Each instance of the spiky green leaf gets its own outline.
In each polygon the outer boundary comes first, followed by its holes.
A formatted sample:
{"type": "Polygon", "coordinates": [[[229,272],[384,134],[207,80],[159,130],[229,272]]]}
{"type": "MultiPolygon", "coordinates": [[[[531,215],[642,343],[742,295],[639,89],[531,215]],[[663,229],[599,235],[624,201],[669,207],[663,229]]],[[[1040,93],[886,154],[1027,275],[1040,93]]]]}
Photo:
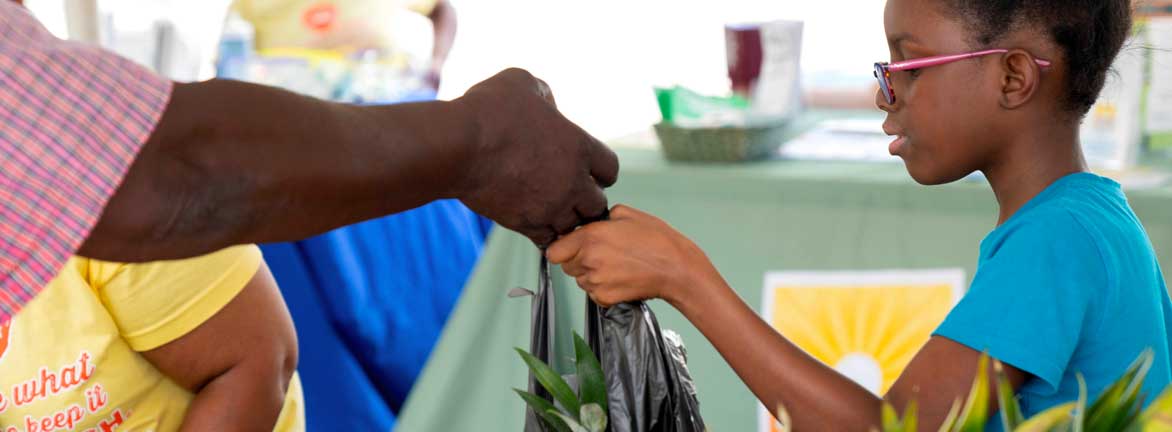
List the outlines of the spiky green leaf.
{"type": "Polygon", "coordinates": [[[918,406],[916,400],[910,401],[905,409],[902,419],[902,426],[904,431],[909,432],[917,432],[918,422],[918,406]]]}
{"type": "Polygon", "coordinates": [[[576,418],[580,409],[580,404],[576,396],[572,390],[562,377],[550,367],[543,362],[532,355],[519,348],[515,349],[534,375],[537,380],[570,415],[572,417],[576,418]]]}
{"type": "Polygon", "coordinates": [[[1087,416],[1086,429],[1095,431],[1106,430],[1111,424],[1115,423],[1115,416],[1123,405],[1125,385],[1122,379],[1106,389],[1087,411],[1087,416]]]}
{"type": "Polygon", "coordinates": [[[1151,404],[1143,414],[1141,420],[1144,432],[1172,432],[1172,386],[1166,390],[1156,399],[1151,404]]]}
{"type": "Polygon", "coordinates": [[[608,409],[607,384],[599,361],[586,342],[578,333],[574,331],[573,335],[575,350],[577,375],[579,386],[579,400],[581,404],[596,404],[602,409],[604,416],[608,409]]]}
{"type": "Polygon", "coordinates": [[[565,422],[568,426],[571,432],[592,432],[580,424],[574,419],[568,416],[557,410],[552,409],[547,412],[550,414],[558,417],[565,422]]]}
{"type": "Polygon", "coordinates": [[[903,432],[903,426],[893,406],[888,402],[884,400],[881,410],[881,423],[883,432],[903,432]]]}
{"type": "Polygon", "coordinates": [[[1139,394],[1147,375],[1152,367],[1154,362],[1154,351],[1150,348],[1146,348],[1137,359],[1138,367],[1136,367],[1135,377],[1129,383],[1127,393],[1132,394],[1139,394]]]}
{"type": "Polygon", "coordinates": [[[960,399],[956,399],[944,421],[941,425],[938,431],[941,432],[948,432],[952,430],[957,421],[957,419],[961,405],[960,399]]]}
{"type": "Polygon", "coordinates": [[[997,385],[997,393],[1000,410],[1000,417],[1004,431],[1011,431],[1021,424],[1025,421],[1020,404],[1015,395],[1012,385],[1009,381],[1001,361],[994,361],[994,368],[996,373],[997,385]]]}
{"type": "Polygon", "coordinates": [[[1087,398],[1087,388],[1085,380],[1081,373],[1076,373],[1076,377],[1079,387],[1079,395],[1074,410],[1074,418],[1072,422],[1072,432],[1083,432],[1086,422],[1087,398]]]}
{"type": "Polygon", "coordinates": [[[1098,399],[1086,411],[1086,431],[1121,430],[1137,419],[1139,412],[1139,392],[1153,361],[1153,354],[1150,349],[1144,351],[1132,364],[1119,379],[1102,392],[1098,399]]]}
{"type": "Polygon", "coordinates": [[[513,390],[520,396],[539,418],[544,421],[547,426],[551,427],[558,432],[570,432],[570,429],[560,417],[550,415],[547,411],[556,410],[553,404],[548,401],[529,392],[518,389],[513,390]]]}
{"type": "Polygon", "coordinates": [[[781,424],[784,432],[789,432],[792,428],[792,420],[787,410],[780,402],[777,407],[775,418],[777,422],[781,424]]]}
{"type": "Polygon", "coordinates": [[[957,422],[952,432],[983,432],[988,419],[989,386],[988,381],[988,368],[989,358],[987,354],[982,354],[979,360],[977,373],[963,410],[958,418],[957,422]]]}
{"type": "Polygon", "coordinates": [[[1014,432],[1049,432],[1065,422],[1070,422],[1073,418],[1072,411],[1076,405],[1075,401],[1053,407],[1034,416],[1027,420],[1016,428],[1014,432]]]}
{"type": "Polygon", "coordinates": [[[1138,394],[1130,394],[1124,401],[1118,413],[1115,417],[1115,421],[1110,426],[1112,431],[1123,431],[1127,429],[1138,422],[1141,412],[1142,407],[1141,396],[1138,394]]]}

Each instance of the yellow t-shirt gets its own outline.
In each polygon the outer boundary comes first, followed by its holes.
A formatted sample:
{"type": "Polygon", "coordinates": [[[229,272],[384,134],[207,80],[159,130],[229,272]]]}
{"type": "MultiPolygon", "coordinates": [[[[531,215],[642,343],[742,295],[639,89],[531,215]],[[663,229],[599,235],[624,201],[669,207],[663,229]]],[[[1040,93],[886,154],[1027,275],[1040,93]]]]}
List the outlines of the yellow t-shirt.
{"type": "MultiPolygon", "coordinates": [[[[75,258],[10,322],[0,326],[0,432],[98,431],[171,431],[179,428],[194,395],[168,378],[138,353],[170,343],[195,329],[232,300],[254,276],[262,260],[258,247],[240,246],[192,259],[141,264],[122,264],[75,258]]],[[[296,374],[290,385],[276,431],[304,430],[303,398],[296,374]]]]}
{"type": "Polygon", "coordinates": [[[392,27],[398,15],[405,11],[410,11],[425,15],[429,15],[436,5],[437,0],[236,0],[233,4],[233,10],[252,24],[255,30],[255,43],[258,50],[283,48],[346,49],[375,49],[390,53],[395,49],[394,33],[392,27]]]}

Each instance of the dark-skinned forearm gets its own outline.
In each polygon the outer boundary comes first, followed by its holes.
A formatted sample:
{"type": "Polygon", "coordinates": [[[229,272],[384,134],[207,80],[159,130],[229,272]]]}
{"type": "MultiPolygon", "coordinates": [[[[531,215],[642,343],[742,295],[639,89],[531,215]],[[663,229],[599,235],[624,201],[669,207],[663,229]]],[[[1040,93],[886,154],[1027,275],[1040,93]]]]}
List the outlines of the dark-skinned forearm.
{"type": "Polygon", "coordinates": [[[464,171],[476,138],[475,123],[456,102],[433,102],[377,107],[362,107],[331,103],[272,88],[232,81],[215,80],[201,83],[177,84],[167,109],[79,253],[92,258],[130,262],[194,256],[235,244],[297,239],[356,222],[412,208],[438,198],[453,197],[461,186],[458,173],[464,171]]]}

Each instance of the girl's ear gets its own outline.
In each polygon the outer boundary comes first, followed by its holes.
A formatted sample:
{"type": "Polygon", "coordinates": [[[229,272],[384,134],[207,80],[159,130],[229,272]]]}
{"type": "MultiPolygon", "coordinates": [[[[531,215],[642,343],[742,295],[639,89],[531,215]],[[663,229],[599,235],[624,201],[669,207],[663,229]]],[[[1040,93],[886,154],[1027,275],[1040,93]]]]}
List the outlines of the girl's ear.
{"type": "Polygon", "coordinates": [[[1020,49],[1012,49],[1001,57],[1000,68],[1003,75],[1002,80],[1000,104],[1003,109],[1016,109],[1028,103],[1034,96],[1040,86],[1041,68],[1036,62],[1034,57],[1028,52],[1020,49]]]}

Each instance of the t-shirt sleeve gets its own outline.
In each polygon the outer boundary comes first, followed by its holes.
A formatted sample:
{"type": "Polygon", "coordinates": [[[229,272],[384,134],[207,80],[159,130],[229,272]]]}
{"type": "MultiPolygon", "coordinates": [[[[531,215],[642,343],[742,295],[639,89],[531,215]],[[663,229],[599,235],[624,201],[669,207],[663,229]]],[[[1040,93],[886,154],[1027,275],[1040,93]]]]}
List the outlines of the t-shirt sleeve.
{"type": "Polygon", "coordinates": [[[112,316],[122,335],[137,352],[151,350],[181,337],[208,320],[232,300],[255,275],[262,261],[261,253],[256,246],[249,245],[229,248],[200,257],[182,260],[137,264],[122,264],[95,262],[91,271],[91,279],[100,299],[112,316]]]}
{"type": "Polygon", "coordinates": [[[969,291],[934,333],[980,351],[987,351],[990,356],[1043,380],[1051,391],[1056,391],[1082,335],[1090,326],[1087,320],[1093,296],[1108,284],[1103,258],[1088,233],[1068,213],[1056,213],[1019,226],[1002,238],[1000,244],[985,245],[993,249],[980,264],[969,291]]]}
{"type": "Polygon", "coordinates": [[[5,321],[47,284],[87,237],[109,199],[164,110],[170,94],[171,82],[128,60],[94,46],[55,38],[25,9],[9,1],[0,1],[0,206],[0,322],[5,321]]]}

